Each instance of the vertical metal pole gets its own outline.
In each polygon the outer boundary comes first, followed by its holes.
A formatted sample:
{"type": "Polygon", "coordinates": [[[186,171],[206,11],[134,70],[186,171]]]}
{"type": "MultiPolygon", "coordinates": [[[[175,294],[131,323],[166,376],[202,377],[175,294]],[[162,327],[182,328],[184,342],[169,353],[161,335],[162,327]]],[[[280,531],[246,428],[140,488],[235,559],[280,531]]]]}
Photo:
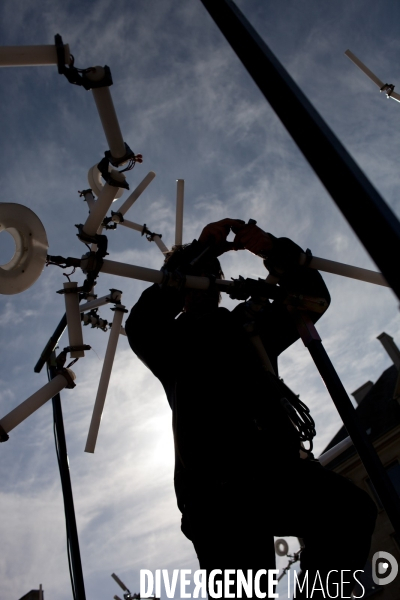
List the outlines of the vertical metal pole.
{"type": "Polygon", "coordinates": [[[384,507],[396,533],[400,536],[400,500],[374,448],[358,420],[356,412],[347,393],[324,348],[320,337],[312,321],[306,314],[298,312],[294,316],[296,325],[304,344],[309,351],[348,432],[384,507]]]}
{"type": "Polygon", "coordinates": [[[395,258],[400,256],[400,223],[392,211],[366,177],[355,162],[258,34],[231,0],[201,0],[203,4],[289,133],[373,259],[396,294],[400,299],[400,272],[395,258]]]}
{"type": "MultiPolygon", "coordinates": [[[[70,568],[71,582],[74,600],[86,600],[80,552],[74,506],[67,451],[62,411],[60,394],[58,394],[52,399],[53,405],[54,427],[55,440],[63,494],[67,536],[67,545],[68,557],[70,568]]],[[[56,373],[55,360],[55,353],[53,350],[51,358],[48,362],[48,374],[49,380],[53,379],[56,373]]]]}
{"type": "Polygon", "coordinates": [[[182,245],[183,235],[183,220],[184,198],[184,179],[177,179],[177,187],[176,210],[176,218],[175,241],[175,245],[182,245]]]}

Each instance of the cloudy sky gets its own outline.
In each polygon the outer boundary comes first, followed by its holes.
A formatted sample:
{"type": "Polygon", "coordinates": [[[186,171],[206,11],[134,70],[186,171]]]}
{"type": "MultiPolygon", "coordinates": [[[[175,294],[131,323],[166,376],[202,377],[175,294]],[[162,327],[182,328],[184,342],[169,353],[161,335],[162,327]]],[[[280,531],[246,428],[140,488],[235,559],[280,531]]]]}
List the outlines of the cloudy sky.
{"type": "MultiPolygon", "coordinates": [[[[75,1],[44,0],[15,2],[3,0],[0,19],[1,45],[51,44],[57,32],[69,45],[79,68],[109,64],[114,82],[111,90],[125,141],[145,160],[127,175],[132,190],[151,169],[158,175],[126,217],[161,233],[168,247],[174,242],[176,179],[185,179],[184,240],[192,241],[205,224],[227,217],[257,220],[259,226],[277,236],[287,236],[319,256],[372,269],[377,268],[232,51],[199,0],[159,0],[82,3],[75,1]]],[[[172,486],[173,461],[171,415],[160,384],[132,354],[126,339],[121,336],[95,455],[83,452],[109,334],[85,328],[84,339],[93,349],[74,366],[78,387],[61,393],[87,598],[110,598],[122,592],[109,575],[115,571],[132,591],[139,591],[139,569],[197,569],[196,557],[189,541],[182,536],[172,486]]],[[[322,3],[317,0],[237,0],[238,5],[398,216],[398,135],[399,104],[386,98],[343,54],[348,47],[382,80],[399,85],[399,5],[391,0],[334,0],[322,3]]],[[[91,93],[69,84],[53,67],[1,69],[1,201],[27,205],[39,216],[47,232],[50,254],[80,257],[87,249],[77,240],[75,224],[84,223],[88,210],[76,191],[87,188],[87,173],[108,148],[91,93]]],[[[46,598],[71,599],[66,550],[63,505],[52,430],[52,412],[50,402],[12,432],[9,441],[0,447],[1,506],[0,599],[18,598],[42,582],[46,598]]],[[[333,303],[317,328],[349,394],[368,380],[375,381],[391,361],[375,337],[385,330],[400,344],[398,302],[391,290],[326,274],[333,303]]],[[[46,373],[36,374],[32,370],[46,342],[64,312],[63,297],[55,293],[66,279],[59,268],[48,266],[33,287],[18,295],[1,297],[2,360],[0,366],[0,417],[46,383],[46,373]]],[[[340,426],[340,419],[301,341],[297,343],[280,359],[281,376],[310,407],[317,424],[316,450],[318,455],[340,426]]],[[[161,252],[137,233],[121,227],[109,234],[109,253],[112,260],[159,269],[161,252]]],[[[264,277],[262,260],[242,252],[222,257],[226,276],[264,277]]],[[[123,290],[123,301],[129,309],[148,284],[101,274],[95,291],[101,297],[112,287],[123,290]]],[[[12,257],[12,245],[7,233],[0,234],[1,265],[12,257]]],[[[110,321],[113,313],[104,307],[99,314],[110,321]]],[[[79,271],[73,276],[80,285],[85,277],[79,271]]]]}

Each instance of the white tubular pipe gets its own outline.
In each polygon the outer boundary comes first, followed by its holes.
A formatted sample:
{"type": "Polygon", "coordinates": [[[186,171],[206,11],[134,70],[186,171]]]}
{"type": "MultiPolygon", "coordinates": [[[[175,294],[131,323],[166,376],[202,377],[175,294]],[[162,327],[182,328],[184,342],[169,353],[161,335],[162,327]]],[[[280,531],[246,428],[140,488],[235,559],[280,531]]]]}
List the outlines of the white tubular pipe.
{"type": "Polygon", "coordinates": [[[79,310],[80,312],[84,312],[92,310],[92,309],[97,308],[106,304],[112,302],[110,296],[105,296],[88,302],[84,304],[80,304],[79,306],[79,310]]]}
{"type": "Polygon", "coordinates": [[[361,60],[356,57],[350,50],[346,50],[345,55],[361,70],[380,88],[384,87],[384,83],[369,69],[363,64],[361,60]]]}
{"type": "Polygon", "coordinates": [[[141,233],[143,232],[143,225],[138,224],[131,221],[124,220],[123,222],[119,223],[120,225],[137,231],[141,233]]]}
{"type": "MultiPolygon", "coordinates": [[[[122,158],[126,153],[125,145],[123,139],[113,102],[110,90],[108,86],[92,89],[93,95],[100,118],[106,137],[112,157],[115,158],[122,158]]],[[[100,81],[104,76],[104,71],[103,67],[95,66],[87,75],[88,79],[95,81],[100,81]]]]}
{"type": "Polygon", "coordinates": [[[119,211],[123,216],[127,212],[151,182],[157,175],[151,170],[142,181],[124,202],[119,211]]]}
{"type": "MultiPolygon", "coordinates": [[[[119,189],[106,183],[92,209],[83,227],[83,232],[90,236],[94,236],[99,228],[119,189]]],[[[122,183],[125,179],[125,175],[119,173],[122,183]]]]}
{"type": "Polygon", "coordinates": [[[129,591],[126,587],[125,585],[115,573],[112,573],[111,575],[112,577],[123,590],[128,592],[129,591]]]}
{"type": "Polygon", "coordinates": [[[184,179],[177,179],[177,187],[176,210],[176,220],[175,241],[175,245],[182,245],[183,233],[183,218],[184,196],[184,179]]]}
{"type": "Polygon", "coordinates": [[[169,250],[158,235],[154,235],[153,240],[156,244],[160,250],[163,254],[167,252],[169,252],[169,250]]]}
{"type": "MultiPolygon", "coordinates": [[[[88,190],[84,195],[86,201],[89,209],[89,215],[92,210],[94,210],[95,204],[96,203],[92,190],[88,190]]],[[[91,251],[96,253],[97,249],[97,244],[92,244],[91,247],[91,251]]],[[[98,229],[97,233],[101,233],[98,229]]]]}
{"type": "MultiPolygon", "coordinates": [[[[138,224],[131,221],[123,220],[125,221],[118,223],[121,225],[134,230],[139,231],[141,234],[143,230],[143,226],[138,224]]],[[[163,254],[164,253],[169,251],[169,250],[158,235],[154,235],[153,240],[157,245],[163,254]]]]}
{"type": "Polygon", "coordinates": [[[105,296],[89,301],[84,304],[80,304],[79,307],[80,312],[85,312],[104,305],[108,303],[118,302],[121,298],[122,292],[115,290],[110,290],[111,293],[105,296]]]}
{"type": "MultiPolygon", "coordinates": [[[[58,375],[35,393],[1,419],[0,424],[4,430],[8,433],[34,412],[68,385],[67,378],[61,374],[58,375]]],[[[75,379],[75,374],[69,369],[67,369],[69,374],[74,381],[75,379]]]]}
{"type": "Polygon", "coordinates": [[[84,195],[84,197],[89,209],[89,213],[93,209],[95,204],[95,200],[92,190],[88,190],[84,195]]]}
{"type": "MultiPolygon", "coordinates": [[[[314,257],[310,263],[309,267],[337,274],[381,285],[387,285],[383,277],[380,273],[327,260],[314,257]]],[[[101,271],[110,274],[156,283],[161,283],[163,278],[163,274],[159,271],[109,260],[104,260],[101,271]]],[[[209,280],[204,277],[187,276],[186,281],[186,287],[198,289],[208,289],[209,285],[209,280]]],[[[217,280],[218,284],[230,287],[234,284],[226,280],[217,280]]],[[[266,280],[269,283],[276,283],[279,279],[269,275],[266,280]]]]}
{"type": "Polygon", "coordinates": [[[122,158],[126,153],[125,146],[117,117],[114,106],[109,87],[100,87],[92,90],[93,95],[110,150],[111,154],[113,158],[122,158]]]}
{"type": "MultiPolygon", "coordinates": [[[[39,45],[35,46],[6,46],[0,47],[0,67],[23,66],[34,66],[57,65],[58,61],[56,47],[55,45],[39,45]]],[[[64,47],[64,60],[65,64],[69,65],[71,61],[70,49],[67,43],[64,47]]]]}
{"type": "MultiPolygon", "coordinates": [[[[91,252],[97,252],[98,248],[98,246],[96,243],[92,243],[90,248],[91,252]]],[[[96,233],[97,235],[101,235],[103,233],[103,229],[105,229],[101,226],[97,229],[96,233]]],[[[118,189],[120,189],[119,187],[118,189]]]]}
{"type": "MultiPolygon", "coordinates": [[[[106,273],[129,278],[156,283],[162,283],[164,276],[162,272],[154,269],[146,268],[119,262],[108,260],[104,260],[100,271],[106,273]]],[[[190,276],[186,276],[186,287],[207,290],[210,284],[209,278],[204,277],[190,276]]],[[[233,282],[226,280],[216,280],[217,284],[226,286],[227,288],[232,286],[233,282]]]]}
{"type": "Polygon", "coordinates": [[[163,279],[163,275],[161,271],[147,268],[109,260],[103,260],[103,264],[100,270],[102,272],[119,276],[141,280],[156,283],[161,283],[163,279]]]}
{"type": "Polygon", "coordinates": [[[86,444],[85,452],[94,453],[106,397],[116,350],[120,333],[123,315],[125,307],[122,305],[116,308],[110,333],[105,357],[94,407],[86,444]]]}
{"type": "MultiPolygon", "coordinates": [[[[357,267],[317,257],[313,257],[308,266],[310,268],[343,276],[383,286],[390,287],[381,273],[362,268],[357,267]]],[[[300,264],[304,264],[306,260],[306,254],[302,254],[300,260],[300,264]]]]}
{"type": "Polygon", "coordinates": [[[353,443],[350,437],[346,437],[346,438],[330,449],[321,455],[319,456],[318,460],[322,466],[326,465],[343,452],[353,445],[353,443]]]}
{"type": "MultiPolygon", "coordinates": [[[[64,292],[66,310],[69,346],[82,346],[83,342],[82,327],[81,323],[79,301],[78,292],[64,292]]],[[[85,355],[83,350],[75,350],[70,353],[71,358],[77,358],[84,357],[85,355]]],[[[77,288],[77,282],[67,282],[63,284],[64,290],[68,290],[77,288]]]]}

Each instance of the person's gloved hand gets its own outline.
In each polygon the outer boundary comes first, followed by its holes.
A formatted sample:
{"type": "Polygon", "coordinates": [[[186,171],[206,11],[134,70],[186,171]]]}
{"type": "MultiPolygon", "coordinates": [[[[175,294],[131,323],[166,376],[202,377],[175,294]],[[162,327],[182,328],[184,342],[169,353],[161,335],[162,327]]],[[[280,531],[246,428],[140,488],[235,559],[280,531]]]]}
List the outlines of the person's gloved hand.
{"type": "Polygon", "coordinates": [[[199,238],[199,242],[206,246],[213,246],[215,255],[218,256],[231,249],[236,249],[234,244],[227,242],[226,239],[231,230],[234,231],[239,227],[243,226],[245,222],[239,219],[232,219],[226,218],[217,222],[211,223],[205,226],[199,238]]]}
{"type": "Polygon", "coordinates": [[[232,229],[235,234],[234,245],[235,249],[246,249],[255,254],[264,258],[266,258],[273,249],[274,241],[274,237],[264,231],[255,224],[243,224],[238,226],[234,225],[232,229]]]}

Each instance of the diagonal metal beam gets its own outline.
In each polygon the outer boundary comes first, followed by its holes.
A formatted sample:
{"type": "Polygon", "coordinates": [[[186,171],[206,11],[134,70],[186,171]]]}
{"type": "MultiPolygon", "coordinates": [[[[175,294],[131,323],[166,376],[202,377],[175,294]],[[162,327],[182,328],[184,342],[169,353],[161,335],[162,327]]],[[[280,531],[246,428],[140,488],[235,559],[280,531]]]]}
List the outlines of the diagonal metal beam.
{"type": "MultiPolygon", "coordinates": [[[[86,600],[85,590],[79,543],[72,488],[65,434],[60,394],[52,398],[53,408],[54,434],[63,496],[67,539],[67,551],[73,598],[75,600],[86,600]]],[[[53,351],[48,362],[48,373],[49,381],[54,378],[56,374],[55,359],[55,352],[53,351]]]]}
{"type": "Polygon", "coordinates": [[[400,300],[400,271],[396,260],[400,255],[400,223],[395,215],[300,89],[241,12],[231,0],[201,0],[203,4],[281,121],[373,259],[400,300]]]}

